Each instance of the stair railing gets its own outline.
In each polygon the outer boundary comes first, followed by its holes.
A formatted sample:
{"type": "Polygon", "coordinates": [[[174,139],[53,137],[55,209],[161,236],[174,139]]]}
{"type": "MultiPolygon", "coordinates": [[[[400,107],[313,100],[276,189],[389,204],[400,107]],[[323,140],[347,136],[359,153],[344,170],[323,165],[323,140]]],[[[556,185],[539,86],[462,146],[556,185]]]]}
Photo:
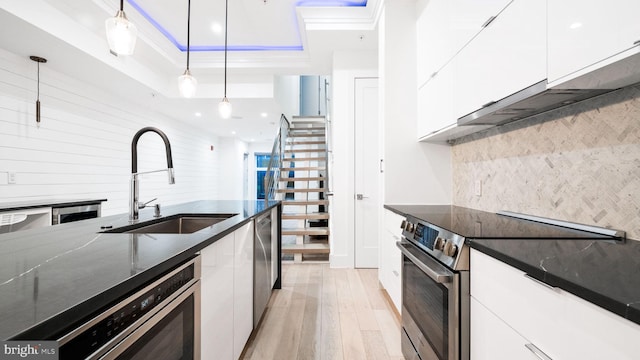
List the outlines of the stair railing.
{"type": "Polygon", "coordinates": [[[277,195],[277,190],[280,177],[280,172],[279,170],[283,162],[286,140],[289,135],[290,127],[290,123],[282,113],[280,120],[280,125],[274,141],[270,158],[264,179],[265,201],[268,205],[269,200],[275,200],[277,195]]]}
{"type": "Polygon", "coordinates": [[[324,86],[325,112],[326,110],[325,119],[325,145],[326,149],[325,156],[325,179],[324,183],[325,191],[326,196],[333,196],[332,190],[333,179],[329,175],[330,169],[332,166],[333,160],[332,137],[331,103],[329,87],[330,85],[326,78],[324,82],[324,86]]]}

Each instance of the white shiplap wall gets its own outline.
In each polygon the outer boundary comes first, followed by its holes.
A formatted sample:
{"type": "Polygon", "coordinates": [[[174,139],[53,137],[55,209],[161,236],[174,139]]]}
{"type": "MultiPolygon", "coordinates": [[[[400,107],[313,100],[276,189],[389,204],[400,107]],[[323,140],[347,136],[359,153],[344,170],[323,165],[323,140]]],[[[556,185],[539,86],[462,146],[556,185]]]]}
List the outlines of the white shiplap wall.
{"type": "MultiPolygon", "coordinates": [[[[162,100],[149,97],[149,104],[133,104],[115,95],[51,70],[46,64],[41,66],[40,98],[42,103],[42,123],[38,129],[35,122],[36,64],[27,58],[23,58],[0,49],[0,203],[46,199],[107,198],[103,206],[103,215],[128,212],[129,183],[131,168],[131,140],[136,131],[145,126],[155,126],[166,133],[171,143],[176,177],[176,185],[168,185],[166,173],[143,175],[140,190],[140,200],[149,200],[157,196],[159,204],[166,205],[201,199],[216,199],[221,190],[217,187],[221,152],[209,150],[211,145],[217,145],[218,139],[215,135],[153,111],[153,102],[162,100]],[[16,173],[16,184],[5,184],[8,172],[16,173]]],[[[141,137],[138,146],[138,171],[146,171],[166,168],[164,145],[157,134],[147,133],[141,137]]]]}

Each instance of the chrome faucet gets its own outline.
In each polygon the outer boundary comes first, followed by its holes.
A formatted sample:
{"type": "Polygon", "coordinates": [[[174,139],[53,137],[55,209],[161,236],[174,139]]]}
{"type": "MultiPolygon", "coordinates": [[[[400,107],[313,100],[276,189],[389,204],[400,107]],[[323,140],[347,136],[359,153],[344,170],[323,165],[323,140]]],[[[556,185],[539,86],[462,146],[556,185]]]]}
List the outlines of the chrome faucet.
{"type": "Polygon", "coordinates": [[[145,203],[139,202],[139,182],[138,175],[166,171],[168,172],[168,184],[175,184],[175,177],[172,159],[170,143],[165,133],[154,127],[146,127],[141,129],[134,135],[131,146],[132,162],[132,170],[130,188],[130,203],[129,220],[138,220],[139,210],[145,207],[149,202],[156,200],[154,199],[145,203]],[[167,169],[156,170],[145,172],[137,172],[137,144],[140,136],[147,132],[155,132],[161,137],[165,145],[166,156],[167,160],[167,169]]]}

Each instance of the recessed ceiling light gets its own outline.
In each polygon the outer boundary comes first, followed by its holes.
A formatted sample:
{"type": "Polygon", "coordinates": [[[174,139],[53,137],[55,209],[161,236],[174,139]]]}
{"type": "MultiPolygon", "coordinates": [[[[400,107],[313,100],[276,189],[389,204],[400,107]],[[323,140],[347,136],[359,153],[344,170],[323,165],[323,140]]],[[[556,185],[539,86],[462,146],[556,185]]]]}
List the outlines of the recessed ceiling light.
{"type": "Polygon", "coordinates": [[[252,139],[249,140],[252,142],[254,142],[256,140],[252,138],[252,139]]]}
{"type": "Polygon", "coordinates": [[[236,131],[231,131],[231,134],[234,135],[236,134],[236,131]]]}
{"type": "Polygon", "coordinates": [[[195,115],[196,117],[200,117],[203,115],[199,112],[196,112],[195,115]]]}
{"type": "Polygon", "coordinates": [[[262,112],[261,115],[262,117],[266,117],[269,115],[265,112],[262,112]]]}
{"type": "Polygon", "coordinates": [[[221,24],[217,22],[213,22],[211,25],[211,29],[214,34],[218,35],[222,34],[223,28],[221,24]]]}
{"type": "Polygon", "coordinates": [[[575,22],[570,25],[570,29],[576,29],[582,27],[582,23],[578,22],[575,22]]]}

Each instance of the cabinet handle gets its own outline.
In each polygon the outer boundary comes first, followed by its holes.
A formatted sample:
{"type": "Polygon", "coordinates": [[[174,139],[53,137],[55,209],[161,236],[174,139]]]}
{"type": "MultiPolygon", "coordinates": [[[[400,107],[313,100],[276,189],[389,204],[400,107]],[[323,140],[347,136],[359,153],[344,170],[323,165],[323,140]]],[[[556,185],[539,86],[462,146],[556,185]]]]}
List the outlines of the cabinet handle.
{"type": "Polygon", "coordinates": [[[552,286],[525,273],[524,276],[529,279],[549,289],[554,291],[558,291],[558,288],[554,286],[552,286]]]}
{"type": "Polygon", "coordinates": [[[633,43],[634,46],[639,45],[640,45],[640,40],[638,40],[633,43]]]}
{"type": "Polygon", "coordinates": [[[525,344],[525,347],[533,353],[538,359],[543,360],[554,360],[548,356],[542,351],[533,344],[531,343],[527,344],[525,344]]]}
{"type": "Polygon", "coordinates": [[[483,105],[482,104],[482,108],[485,108],[490,106],[498,102],[496,101],[491,101],[487,103],[483,105]]]}
{"type": "Polygon", "coordinates": [[[397,271],[393,270],[392,272],[397,278],[399,275],[399,273],[397,271]]]}
{"type": "Polygon", "coordinates": [[[431,78],[433,78],[437,76],[438,72],[437,71],[433,73],[432,73],[430,77],[431,78]]]}
{"type": "Polygon", "coordinates": [[[480,27],[483,28],[484,28],[491,24],[496,18],[496,16],[492,16],[480,27]]]}

